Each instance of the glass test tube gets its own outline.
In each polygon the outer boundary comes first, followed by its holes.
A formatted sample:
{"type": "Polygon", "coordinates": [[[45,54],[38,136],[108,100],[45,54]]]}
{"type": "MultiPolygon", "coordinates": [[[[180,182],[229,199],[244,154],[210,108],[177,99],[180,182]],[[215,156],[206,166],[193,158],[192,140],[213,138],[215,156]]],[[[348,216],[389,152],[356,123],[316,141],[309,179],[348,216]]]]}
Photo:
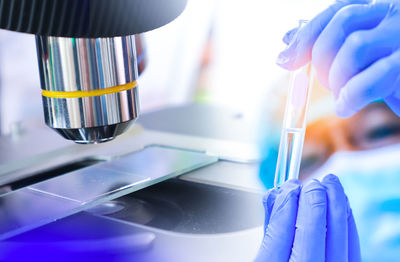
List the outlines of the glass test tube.
{"type": "Polygon", "coordinates": [[[297,179],[299,175],[300,164],[302,155],[306,125],[306,115],[311,91],[314,80],[313,71],[310,63],[307,65],[291,73],[291,77],[285,112],[282,132],[277,163],[274,185],[278,188],[286,181],[292,179],[297,179]]]}

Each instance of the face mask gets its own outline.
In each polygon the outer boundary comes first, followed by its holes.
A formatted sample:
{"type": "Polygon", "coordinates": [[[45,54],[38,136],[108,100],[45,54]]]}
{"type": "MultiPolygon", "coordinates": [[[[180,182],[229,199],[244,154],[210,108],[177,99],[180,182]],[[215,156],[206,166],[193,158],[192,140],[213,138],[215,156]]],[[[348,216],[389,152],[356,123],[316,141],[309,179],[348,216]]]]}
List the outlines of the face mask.
{"type": "Polygon", "coordinates": [[[400,144],[366,151],[350,152],[338,152],[332,155],[326,163],[313,173],[312,178],[321,178],[326,175],[332,173],[339,177],[350,202],[356,222],[359,234],[363,261],[398,261],[400,257],[400,144]]]}

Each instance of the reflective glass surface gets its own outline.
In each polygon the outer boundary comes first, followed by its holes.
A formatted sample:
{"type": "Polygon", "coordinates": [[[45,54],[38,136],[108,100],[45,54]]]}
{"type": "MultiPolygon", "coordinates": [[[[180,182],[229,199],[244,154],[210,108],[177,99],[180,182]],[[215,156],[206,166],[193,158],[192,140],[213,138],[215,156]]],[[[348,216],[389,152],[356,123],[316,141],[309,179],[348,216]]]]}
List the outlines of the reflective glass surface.
{"type": "Polygon", "coordinates": [[[183,174],[190,171],[217,162],[217,158],[201,153],[158,146],[150,146],[140,151],[126,155],[114,160],[71,172],[19,190],[13,191],[4,195],[0,196],[0,239],[4,239],[17,234],[83,210],[143,188],[164,180],[183,174]]]}

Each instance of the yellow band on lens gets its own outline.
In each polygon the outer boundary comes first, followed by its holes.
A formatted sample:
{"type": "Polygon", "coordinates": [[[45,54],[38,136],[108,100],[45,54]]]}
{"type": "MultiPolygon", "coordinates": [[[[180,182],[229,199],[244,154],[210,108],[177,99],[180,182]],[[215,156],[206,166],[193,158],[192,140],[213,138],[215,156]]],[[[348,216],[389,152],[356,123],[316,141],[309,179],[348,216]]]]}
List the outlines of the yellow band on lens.
{"type": "Polygon", "coordinates": [[[136,87],[137,86],[137,82],[136,81],[125,84],[103,89],[99,89],[87,91],[53,91],[43,90],[42,93],[43,96],[53,98],[76,98],[91,97],[104,95],[116,93],[132,89],[136,87]]]}

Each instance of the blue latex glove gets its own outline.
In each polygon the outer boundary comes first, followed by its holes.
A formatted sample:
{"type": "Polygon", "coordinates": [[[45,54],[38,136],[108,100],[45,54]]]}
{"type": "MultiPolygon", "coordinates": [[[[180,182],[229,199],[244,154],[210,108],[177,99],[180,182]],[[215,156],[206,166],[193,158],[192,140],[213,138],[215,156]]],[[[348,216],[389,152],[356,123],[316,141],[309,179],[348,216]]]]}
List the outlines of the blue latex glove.
{"type": "Polygon", "coordinates": [[[302,188],[301,183],[296,180],[286,182],[279,190],[275,189],[270,190],[264,198],[264,203],[266,214],[265,218],[264,239],[255,262],[316,262],[320,261],[335,262],[360,262],[361,258],[358,235],[354,219],[345,194],[338,178],[333,175],[328,175],[320,182],[315,180],[302,188]]]}
{"type": "Polygon", "coordinates": [[[348,0],[346,1],[338,1],[318,15],[298,31],[294,30],[289,31],[282,40],[289,45],[279,56],[277,62],[281,66],[290,70],[296,69],[311,61],[316,69],[318,77],[322,84],[333,92],[336,99],[336,109],[338,116],[347,117],[354,114],[370,103],[378,99],[383,99],[394,112],[400,116],[400,7],[400,0],[380,0],[374,1],[348,0]]]}

